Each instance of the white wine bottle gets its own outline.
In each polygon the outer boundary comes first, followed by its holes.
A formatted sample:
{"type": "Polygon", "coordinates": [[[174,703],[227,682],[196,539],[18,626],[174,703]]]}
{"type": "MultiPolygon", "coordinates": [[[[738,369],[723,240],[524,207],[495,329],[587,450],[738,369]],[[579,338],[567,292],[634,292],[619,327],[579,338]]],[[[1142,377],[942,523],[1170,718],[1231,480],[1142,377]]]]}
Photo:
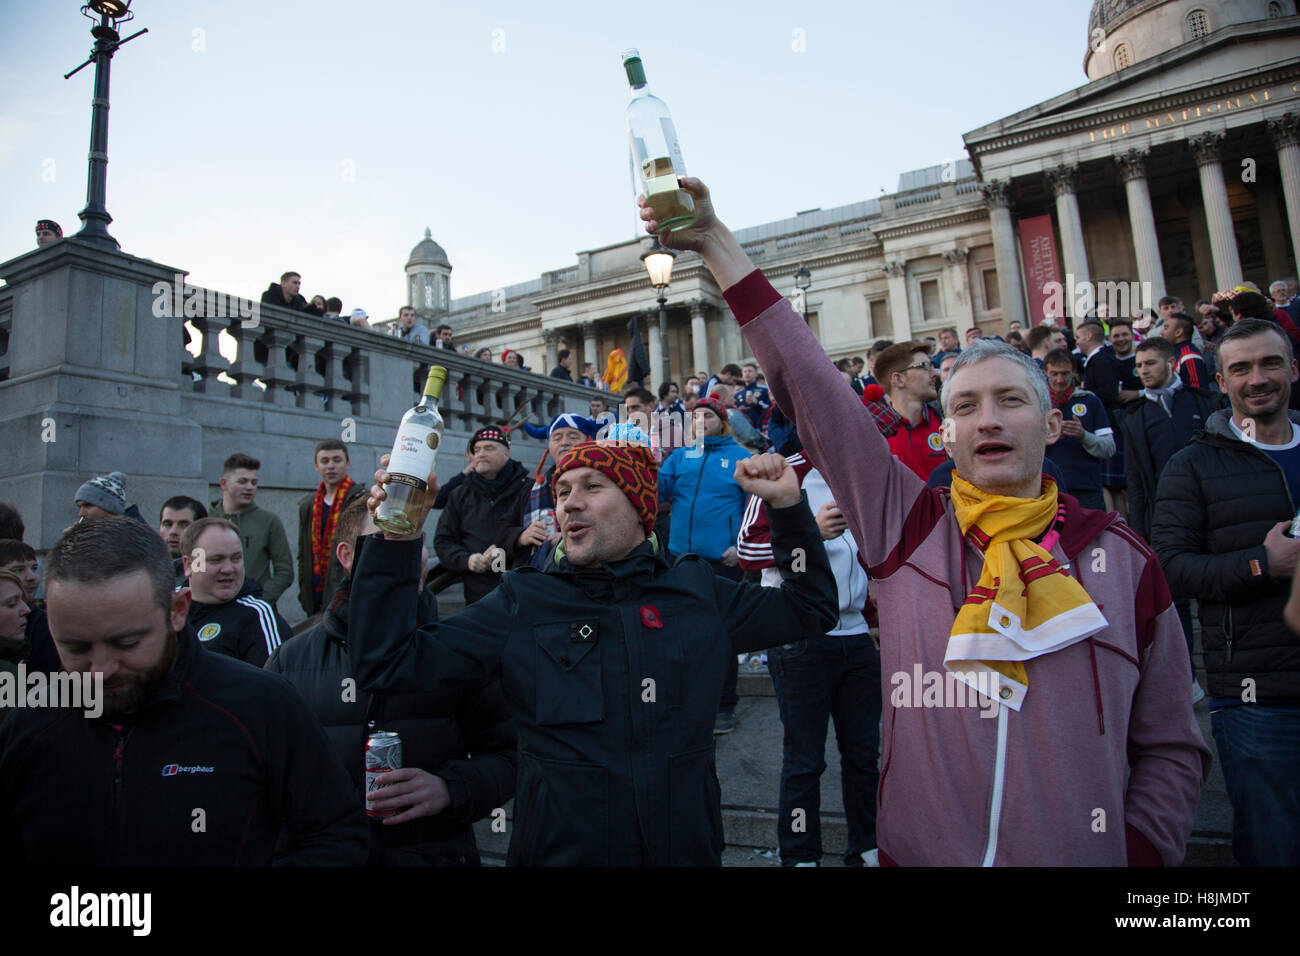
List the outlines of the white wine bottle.
{"type": "Polygon", "coordinates": [[[437,404],[447,373],[445,366],[431,366],[420,402],[403,416],[387,467],[391,479],[384,488],[386,496],[377,509],[374,522],[382,531],[399,535],[411,535],[421,532],[428,489],[428,476],[433,473],[437,452],[444,426],[437,404]]]}
{"type": "Polygon", "coordinates": [[[645,195],[661,230],[679,231],[688,228],[695,223],[697,216],[693,196],[679,185],[678,178],[687,175],[673,121],[665,103],[649,92],[643,65],[638,50],[632,49],[623,52],[623,65],[634,95],[625,111],[632,165],[635,172],[637,192],[645,195]]]}

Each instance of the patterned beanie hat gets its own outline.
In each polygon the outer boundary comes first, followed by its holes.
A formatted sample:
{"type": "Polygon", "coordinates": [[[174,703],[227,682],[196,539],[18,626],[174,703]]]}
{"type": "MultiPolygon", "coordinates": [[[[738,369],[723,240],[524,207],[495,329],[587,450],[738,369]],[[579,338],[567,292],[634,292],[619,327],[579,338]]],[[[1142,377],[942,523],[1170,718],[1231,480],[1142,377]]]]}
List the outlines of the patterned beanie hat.
{"type": "Polygon", "coordinates": [[[508,434],[506,430],[496,426],[486,426],[476,431],[473,435],[469,443],[468,448],[472,454],[477,444],[481,440],[490,440],[498,442],[504,445],[508,448],[510,444],[508,434]]]}
{"type": "Polygon", "coordinates": [[[658,508],[657,483],[658,465],[650,448],[633,444],[614,444],[601,441],[591,441],[577,445],[561,456],[554,473],[554,479],[574,468],[591,468],[602,473],[618,486],[636,510],[647,535],[651,532],[656,519],[658,508]]]}
{"type": "Polygon", "coordinates": [[[119,472],[113,472],[108,475],[95,477],[83,484],[76,492],[74,502],[85,502],[99,507],[110,514],[123,515],[127,507],[125,492],[126,474],[119,472]]]}

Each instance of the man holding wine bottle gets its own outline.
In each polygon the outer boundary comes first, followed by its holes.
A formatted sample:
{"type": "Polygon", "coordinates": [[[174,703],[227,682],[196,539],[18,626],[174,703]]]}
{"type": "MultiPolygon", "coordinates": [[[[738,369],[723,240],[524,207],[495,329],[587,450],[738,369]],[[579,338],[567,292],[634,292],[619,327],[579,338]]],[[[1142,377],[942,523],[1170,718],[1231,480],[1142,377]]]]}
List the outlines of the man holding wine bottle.
{"type": "Polygon", "coordinates": [[[877,831],[881,865],[1177,865],[1183,856],[1211,758],[1192,711],[1190,668],[1176,611],[1156,555],[1114,515],[1085,508],[1042,476],[1044,448],[1060,436],[1062,420],[1033,361],[1003,342],[973,341],[956,362],[941,395],[946,417],[943,441],[957,465],[951,491],[933,489],[894,456],[859,397],[848,390],[809,327],[753,264],[733,234],[716,218],[704,183],[684,178],[698,216],[693,226],[674,233],[661,227],[652,206],[641,199],[641,218],[664,246],[697,251],[713,274],[768,380],[775,400],[798,425],[799,435],[823,474],[868,564],[880,610],[882,681],[888,688],[877,831]],[[953,689],[934,702],[904,688],[923,676],[953,689]]]}
{"type": "MultiPolygon", "coordinates": [[[[768,504],[774,560],[783,580],[780,587],[767,588],[724,579],[691,554],[670,562],[652,529],[657,508],[657,465],[648,447],[588,441],[566,451],[556,468],[554,490],[562,541],[543,572],[527,567],[506,573],[499,587],[456,617],[417,627],[419,533],[362,536],[354,559],[349,609],[351,670],[364,690],[438,693],[485,686],[499,677],[519,728],[519,771],[508,865],[719,865],[724,844],[712,730],[725,667],[737,654],[790,640],[789,634],[823,634],[838,621],[836,584],[816,525],[792,468],[777,454],[742,460],[735,471],[740,494],[753,493],[768,504]]],[[[380,470],[367,505],[374,511],[385,499],[389,473],[380,470]]]]}

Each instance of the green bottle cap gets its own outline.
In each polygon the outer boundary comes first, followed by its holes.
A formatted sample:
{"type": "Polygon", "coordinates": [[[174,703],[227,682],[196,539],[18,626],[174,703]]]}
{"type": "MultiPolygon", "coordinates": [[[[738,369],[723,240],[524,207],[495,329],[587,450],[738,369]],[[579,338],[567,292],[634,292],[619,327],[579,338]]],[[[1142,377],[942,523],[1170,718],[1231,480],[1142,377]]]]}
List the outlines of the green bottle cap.
{"type": "Polygon", "coordinates": [[[623,63],[630,85],[634,88],[639,88],[647,85],[645,71],[639,53],[636,49],[629,49],[623,53],[623,63]]]}
{"type": "Polygon", "coordinates": [[[423,394],[438,399],[446,379],[447,371],[446,367],[434,365],[430,368],[423,394]]]}

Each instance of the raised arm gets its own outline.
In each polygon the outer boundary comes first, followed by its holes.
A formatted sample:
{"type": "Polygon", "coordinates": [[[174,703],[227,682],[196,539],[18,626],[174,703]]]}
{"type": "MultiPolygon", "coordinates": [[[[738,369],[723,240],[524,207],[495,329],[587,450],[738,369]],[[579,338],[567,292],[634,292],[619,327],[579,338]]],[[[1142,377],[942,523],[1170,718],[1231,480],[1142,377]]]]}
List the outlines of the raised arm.
{"type": "MultiPolygon", "coordinates": [[[[706,186],[697,179],[685,178],[681,184],[694,195],[699,218],[695,226],[682,232],[660,234],[662,245],[698,251],[713,274],[766,376],[774,400],[796,424],[800,438],[825,478],[856,539],[863,544],[865,561],[873,568],[883,566],[904,539],[904,523],[933,523],[942,508],[938,494],[892,456],[869,411],[835,368],[807,324],[757,270],[731,232],[715,216],[706,186]]],[[[657,226],[647,205],[641,206],[649,233],[657,226]]]]}

